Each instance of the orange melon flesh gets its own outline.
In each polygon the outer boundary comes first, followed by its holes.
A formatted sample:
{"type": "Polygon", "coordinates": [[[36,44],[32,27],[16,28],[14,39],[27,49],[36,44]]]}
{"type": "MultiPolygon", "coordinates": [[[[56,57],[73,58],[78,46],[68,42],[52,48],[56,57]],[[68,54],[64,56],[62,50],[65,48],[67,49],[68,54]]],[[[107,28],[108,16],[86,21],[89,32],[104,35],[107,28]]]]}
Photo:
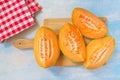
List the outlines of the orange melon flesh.
{"type": "Polygon", "coordinates": [[[59,42],[60,48],[63,54],[72,61],[75,62],[83,62],[85,60],[86,54],[86,50],[84,41],[82,36],[78,29],[73,25],[68,23],[64,25],[63,26],[60,31],[59,36],[59,42]]]}
{"type": "Polygon", "coordinates": [[[110,57],[114,49],[115,45],[115,41],[113,37],[109,36],[107,37],[106,37],[94,40],[90,42],[87,46],[87,58],[84,64],[85,67],[89,69],[94,69],[99,67],[105,64],[110,57]]]}
{"type": "Polygon", "coordinates": [[[99,38],[103,37],[107,34],[108,30],[104,22],[101,20],[95,15],[87,10],[80,8],[76,8],[73,10],[72,17],[73,24],[75,24],[77,28],[78,27],[82,34],[87,37],[90,38],[99,38]]]}
{"type": "Polygon", "coordinates": [[[36,33],[34,40],[34,54],[36,61],[37,62],[39,66],[46,68],[53,66],[56,62],[59,56],[59,49],[57,37],[53,30],[50,29],[46,27],[41,27],[36,33]]]}

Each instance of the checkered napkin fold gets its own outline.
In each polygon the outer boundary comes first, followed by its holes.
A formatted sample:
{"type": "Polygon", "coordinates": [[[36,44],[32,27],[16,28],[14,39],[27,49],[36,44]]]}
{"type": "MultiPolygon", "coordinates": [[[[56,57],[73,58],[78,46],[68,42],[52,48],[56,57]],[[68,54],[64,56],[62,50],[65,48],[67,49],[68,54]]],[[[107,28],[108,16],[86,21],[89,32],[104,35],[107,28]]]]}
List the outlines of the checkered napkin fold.
{"type": "Polygon", "coordinates": [[[28,28],[34,25],[35,24],[34,15],[37,11],[41,10],[41,6],[34,0],[0,0],[0,43],[5,41],[7,39],[15,35],[28,28]]]}

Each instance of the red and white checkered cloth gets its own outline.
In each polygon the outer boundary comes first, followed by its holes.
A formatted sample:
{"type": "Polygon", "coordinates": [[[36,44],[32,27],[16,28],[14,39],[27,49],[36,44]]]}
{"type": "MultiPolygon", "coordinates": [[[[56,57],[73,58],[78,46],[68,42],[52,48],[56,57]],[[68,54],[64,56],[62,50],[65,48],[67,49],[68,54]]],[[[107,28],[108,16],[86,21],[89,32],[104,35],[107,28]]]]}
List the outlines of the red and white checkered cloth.
{"type": "Polygon", "coordinates": [[[26,0],[26,4],[27,3],[30,10],[32,14],[36,13],[37,11],[42,9],[42,7],[36,2],[34,1],[36,0],[26,0]]]}
{"type": "Polygon", "coordinates": [[[35,23],[34,17],[34,13],[35,13],[41,9],[41,6],[36,2],[34,1],[36,0],[0,0],[0,42],[2,42],[7,39],[13,36],[14,35],[15,35],[28,28],[34,25],[35,23]]]}

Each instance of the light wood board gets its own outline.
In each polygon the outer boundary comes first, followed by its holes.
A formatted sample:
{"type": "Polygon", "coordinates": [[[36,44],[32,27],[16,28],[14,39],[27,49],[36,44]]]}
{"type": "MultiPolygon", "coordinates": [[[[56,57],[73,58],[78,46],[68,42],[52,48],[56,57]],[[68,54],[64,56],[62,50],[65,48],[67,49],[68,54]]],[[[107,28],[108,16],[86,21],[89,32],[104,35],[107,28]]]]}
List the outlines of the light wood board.
{"type": "MultiPolygon", "coordinates": [[[[49,19],[45,19],[43,24],[45,25],[42,25],[50,28],[53,29],[56,33],[58,35],[60,29],[64,24],[68,23],[72,23],[72,22],[70,18],[52,18],[54,19],[50,18],[49,19]]],[[[15,47],[21,49],[26,49],[33,48],[33,40],[35,39],[19,39],[15,41],[14,44],[15,47]]],[[[67,58],[61,53],[61,54],[55,66],[78,66],[82,64],[83,63],[77,63],[73,62],[67,58]]],[[[87,44],[92,40],[84,37],[86,44],[87,44]]],[[[106,23],[106,18],[104,17],[100,17],[101,20],[106,23]]]]}

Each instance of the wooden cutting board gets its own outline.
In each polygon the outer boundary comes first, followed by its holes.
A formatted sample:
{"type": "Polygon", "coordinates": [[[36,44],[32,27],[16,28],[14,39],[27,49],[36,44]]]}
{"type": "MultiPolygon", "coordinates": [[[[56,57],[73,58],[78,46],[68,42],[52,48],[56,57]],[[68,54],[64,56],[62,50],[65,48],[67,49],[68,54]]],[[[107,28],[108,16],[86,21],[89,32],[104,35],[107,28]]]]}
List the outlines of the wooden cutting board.
{"type": "MultiPolygon", "coordinates": [[[[72,23],[71,19],[69,18],[52,18],[54,19],[50,18],[49,19],[45,19],[43,25],[52,29],[56,32],[57,36],[59,32],[59,31],[63,24],[64,25],[66,23],[72,23]]],[[[33,40],[35,39],[19,39],[15,41],[14,44],[15,47],[21,49],[28,49],[33,48],[33,40]]],[[[83,63],[77,63],[73,62],[67,58],[62,54],[62,51],[61,54],[56,64],[54,65],[57,66],[78,66],[82,64],[83,63]]],[[[87,44],[92,40],[84,37],[86,44],[87,44]]],[[[101,20],[106,23],[106,18],[104,17],[100,17],[101,20]]]]}

